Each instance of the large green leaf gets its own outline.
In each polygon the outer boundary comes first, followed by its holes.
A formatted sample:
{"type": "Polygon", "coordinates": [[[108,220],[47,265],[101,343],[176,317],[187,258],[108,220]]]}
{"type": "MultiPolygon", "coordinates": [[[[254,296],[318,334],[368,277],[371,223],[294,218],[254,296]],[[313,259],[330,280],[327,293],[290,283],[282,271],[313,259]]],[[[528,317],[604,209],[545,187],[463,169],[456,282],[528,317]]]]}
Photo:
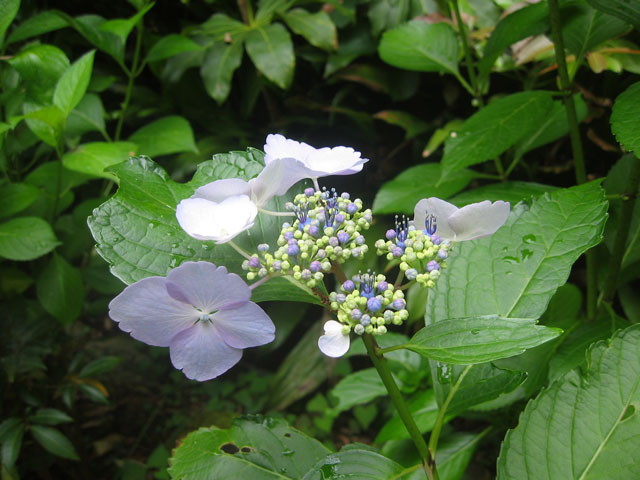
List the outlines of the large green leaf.
{"type": "MultiPolygon", "coordinates": [[[[438,405],[436,400],[434,391],[431,389],[420,391],[407,400],[407,406],[420,432],[424,434],[432,429],[438,414],[438,405]]],[[[400,417],[395,411],[394,414],[383,426],[380,430],[375,440],[378,443],[405,438],[409,438],[409,434],[400,417]]]]}
{"type": "Polygon", "coordinates": [[[12,29],[11,33],[5,42],[8,44],[24,40],[66,27],[68,25],[67,20],[60,15],[58,11],[54,10],[45,10],[27,18],[18,26],[12,29]]]}
{"type": "Polygon", "coordinates": [[[465,318],[452,318],[432,323],[419,330],[406,347],[411,350],[427,358],[437,361],[461,365],[483,363],[516,355],[529,348],[534,347],[554,338],[560,334],[561,330],[534,324],[536,319],[506,318],[495,315],[482,316],[465,318]]]}
{"type": "Polygon", "coordinates": [[[382,185],[375,198],[373,205],[373,213],[398,213],[413,214],[416,203],[423,198],[434,196],[440,198],[447,198],[465,188],[474,177],[474,173],[468,170],[460,170],[449,175],[439,183],[442,170],[439,163],[426,163],[409,168],[393,179],[382,185]]]}
{"type": "Polygon", "coordinates": [[[240,479],[267,480],[301,479],[307,471],[328,454],[329,450],[319,442],[291,427],[282,419],[257,417],[244,417],[235,419],[230,429],[203,428],[188,435],[174,452],[170,464],[169,473],[174,480],[236,480],[240,479]]]}
{"type": "Polygon", "coordinates": [[[33,260],[53,250],[59,243],[53,231],[48,223],[43,219],[36,217],[19,217],[0,224],[0,258],[21,261],[33,260]]]}
{"type": "Polygon", "coordinates": [[[387,63],[396,67],[411,70],[429,72],[445,72],[458,76],[458,38],[452,27],[445,23],[430,24],[424,21],[414,20],[393,29],[386,31],[383,35],[378,48],[380,58],[387,63]]]}
{"type": "Polygon", "coordinates": [[[152,62],[166,59],[183,52],[194,51],[198,51],[202,50],[202,47],[189,38],[182,35],[174,34],[170,34],[159,39],[149,50],[145,58],[145,62],[152,62]]]}
{"type": "Polygon", "coordinates": [[[220,104],[224,102],[230,93],[231,87],[231,82],[234,71],[240,66],[243,52],[242,46],[242,42],[237,41],[230,44],[223,42],[216,42],[207,49],[200,70],[200,74],[202,78],[208,94],[220,104]]]}
{"type": "Polygon", "coordinates": [[[0,0],[0,12],[3,12],[0,16],[0,44],[3,44],[5,33],[7,29],[12,22],[19,9],[20,4],[20,0],[0,0]]]}
{"type": "Polygon", "coordinates": [[[621,19],[632,24],[636,29],[640,30],[640,3],[633,0],[587,0],[591,6],[603,12],[621,19]]]}
{"type": "Polygon", "coordinates": [[[9,417],[0,424],[0,461],[2,465],[8,468],[12,467],[15,463],[20,453],[25,426],[23,420],[16,417],[9,417]]]}
{"type": "Polygon", "coordinates": [[[450,136],[445,143],[445,153],[442,160],[443,171],[442,175],[443,179],[452,172],[495,158],[528,134],[534,132],[547,116],[552,107],[551,92],[541,91],[529,91],[512,94],[492,102],[467,119],[458,131],[450,136]]]}
{"type": "Polygon", "coordinates": [[[611,124],[611,128],[618,141],[626,150],[635,152],[640,158],[640,82],[636,82],[629,87],[617,97],[613,107],[610,120],[611,124]]]}
{"type": "Polygon", "coordinates": [[[375,368],[368,368],[348,375],[339,382],[331,391],[331,395],[337,399],[337,403],[334,408],[337,414],[354,406],[369,402],[379,396],[385,395],[387,391],[375,368]]]}
{"type": "Polygon", "coordinates": [[[636,325],[616,333],[610,341],[597,342],[588,352],[587,368],[582,371],[572,371],[539,395],[521,414],[518,426],[506,434],[498,461],[498,478],[572,479],[625,480],[637,479],[640,475],[640,466],[636,454],[640,446],[640,416],[637,406],[640,401],[640,326],[636,325]]]}
{"type": "Polygon", "coordinates": [[[545,310],[549,301],[559,286],[565,283],[573,263],[584,251],[600,242],[606,217],[607,203],[604,198],[604,192],[596,181],[587,184],[546,194],[533,201],[531,205],[521,204],[513,208],[507,223],[492,236],[457,244],[448,261],[449,265],[437,283],[431,296],[427,311],[429,323],[448,318],[497,314],[505,317],[528,318],[539,318],[545,310]]]}
{"type": "Polygon", "coordinates": [[[331,19],[323,10],[313,13],[300,8],[295,8],[281,15],[291,30],[307,39],[310,44],[322,49],[330,51],[335,50],[338,44],[336,28],[331,19]]]}
{"type": "Polygon", "coordinates": [[[485,200],[489,200],[493,202],[500,200],[510,202],[512,206],[524,200],[527,201],[532,197],[536,197],[544,193],[556,191],[558,187],[550,185],[545,185],[537,183],[520,181],[504,181],[506,182],[495,183],[483,186],[466,191],[448,199],[449,202],[461,207],[473,203],[477,203],[485,200]]]}
{"type": "Polygon", "coordinates": [[[32,435],[41,446],[54,455],[64,458],[74,460],[80,460],[80,459],[73,445],[68,438],[56,429],[50,427],[39,425],[31,425],[30,431],[32,435]]]}
{"type": "Polygon", "coordinates": [[[25,83],[27,95],[29,98],[43,105],[50,104],[54,90],[59,79],[70,65],[68,59],[62,50],[52,45],[40,44],[32,45],[26,47],[16,54],[7,60],[18,72],[25,83]]]}
{"type": "Polygon", "coordinates": [[[92,72],[95,49],[84,55],[70,66],[60,78],[56,86],[53,97],[53,102],[63,113],[66,118],[72,110],[76,107],[83,97],[88,87],[92,72]]]}
{"type": "Polygon", "coordinates": [[[116,177],[111,173],[103,171],[105,168],[120,163],[136,153],[137,148],[136,144],[129,142],[93,142],[80,145],[74,150],[65,154],[62,159],[64,167],[73,171],[88,174],[95,177],[103,177],[114,181],[116,177]]]}
{"type": "Polygon", "coordinates": [[[99,131],[106,137],[105,116],[105,112],[104,107],[100,98],[97,94],[89,93],[84,96],[80,102],[68,117],[65,129],[65,134],[81,136],[90,131],[99,131]]]}
{"type": "Polygon", "coordinates": [[[247,52],[257,69],[263,73],[266,77],[281,88],[285,89],[289,87],[293,78],[293,74],[295,65],[295,58],[293,50],[293,44],[289,33],[280,23],[274,23],[266,26],[257,26],[248,34],[245,43],[247,52]]]}
{"type": "Polygon", "coordinates": [[[197,153],[197,148],[195,144],[194,134],[188,121],[182,117],[173,115],[171,116],[163,117],[139,129],[130,136],[128,140],[138,145],[138,153],[151,157],[166,155],[183,152],[192,152],[197,153]]]}
{"type": "Polygon", "coordinates": [[[50,261],[41,272],[36,284],[38,299],[45,310],[63,324],[70,324],[80,315],[84,299],[84,288],[82,276],[79,270],[71,265],[60,256],[54,253],[50,261]]]}
{"type": "Polygon", "coordinates": [[[40,192],[36,187],[25,183],[11,183],[0,185],[0,205],[2,205],[2,209],[0,209],[0,218],[3,218],[11,216],[23,210],[32,204],[37,198],[40,192]]]}
{"type": "Polygon", "coordinates": [[[317,463],[312,470],[308,471],[301,480],[318,480],[359,479],[394,480],[403,474],[406,469],[401,465],[364,445],[360,446],[356,444],[347,446],[339,452],[328,455],[317,463]]]}

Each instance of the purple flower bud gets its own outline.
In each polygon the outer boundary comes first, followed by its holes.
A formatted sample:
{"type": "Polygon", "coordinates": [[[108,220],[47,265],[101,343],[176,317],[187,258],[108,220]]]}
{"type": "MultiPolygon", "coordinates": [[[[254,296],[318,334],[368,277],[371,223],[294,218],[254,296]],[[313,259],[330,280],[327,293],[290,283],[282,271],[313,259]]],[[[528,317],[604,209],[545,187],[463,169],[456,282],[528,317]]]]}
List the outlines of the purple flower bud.
{"type": "Polygon", "coordinates": [[[345,218],[343,214],[339,213],[335,215],[335,221],[337,224],[341,224],[344,222],[345,218]]]}
{"type": "Polygon", "coordinates": [[[377,287],[377,288],[379,292],[383,292],[387,290],[388,286],[388,284],[386,281],[385,281],[378,282],[377,287]]]}
{"type": "Polygon", "coordinates": [[[336,301],[341,304],[345,302],[346,300],[346,295],[342,293],[340,293],[336,295],[336,301]]]}
{"type": "Polygon", "coordinates": [[[291,239],[288,239],[288,245],[297,245],[298,243],[297,239],[293,238],[289,238],[291,239]]]}
{"type": "Polygon", "coordinates": [[[310,197],[314,195],[315,191],[313,188],[309,187],[304,190],[304,194],[308,197],[310,197]]]}
{"type": "Polygon", "coordinates": [[[329,238],[329,244],[334,247],[336,247],[339,245],[339,241],[337,237],[332,236],[332,237],[329,238]]]}
{"type": "Polygon", "coordinates": [[[294,244],[288,246],[287,251],[288,255],[293,256],[297,255],[299,252],[300,251],[298,245],[294,244]]]}
{"type": "Polygon", "coordinates": [[[393,240],[396,236],[396,231],[392,229],[388,229],[385,235],[388,240],[393,240]]]}
{"type": "Polygon", "coordinates": [[[366,241],[364,236],[362,235],[358,235],[355,239],[356,244],[359,245],[363,245],[365,242],[366,241]]]}
{"type": "Polygon", "coordinates": [[[272,265],[273,269],[276,271],[282,270],[281,269],[282,262],[278,260],[275,260],[272,265]]]}
{"type": "Polygon", "coordinates": [[[319,235],[319,230],[318,226],[314,225],[311,225],[308,230],[309,235],[316,237],[319,235]]]}
{"type": "Polygon", "coordinates": [[[341,244],[343,244],[349,241],[351,235],[346,232],[342,231],[343,232],[339,232],[337,236],[338,240],[341,244]]]}
{"type": "Polygon", "coordinates": [[[393,256],[397,258],[402,256],[404,252],[402,248],[398,247],[394,247],[392,251],[393,256]]]}
{"type": "Polygon", "coordinates": [[[290,231],[286,231],[288,232],[285,232],[283,236],[284,236],[285,240],[289,240],[293,238],[294,237],[294,233],[290,231]]]}
{"type": "Polygon", "coordinates": [[[356,258],[360,257],[361,253],[361,249],[357,247],[351,250],[351,253],[352,257],[356,258]]]}
{"type": "Polygon", "coordinates": [[[434,260],[431,261],[427,263],[427,271],[432,272],[430,271],[436,270],[440,270],[440,266],[438,262],[434,260]]]}
{"type": "Polygon", "coordinates": [[[301,277],[303,280],[307,280],[311,279],[312,275],[312,272],[308,269],[303,269],[301,273],[301,277]]]}
{"type": "Polygon", "coordinates": [[[347,213],[351,215],[355,214],[358,210],[358,208],[356,204],[352,202],[347,205],[347,213]]]}
{"type": "Polygon", "coordinates": [[[376,312],[380,310],[381,306],[381,302],[378,298],[374,297],[372,297],[368,299],[367,304],[367,308],[372,312],[376,312]]]}
{"type": "Polygon", "coordinates": [[[254,256],[255,257],[251,257],[248,262],[249,267],[253,268],[257,268],[260,266],[260,262],[258,257],[254,256]]]}
{"type": "Polygon", "coordinates": [[[346,280],[342,285],[343,290],[347,292],[351,292],[355,289],[355,285],[353,281],[349,280],[346,280]]]}
{"type": "Polygon", "coordinates": [[[257,246],[258,251],[261,252],[265,252],[269,250],[269,245],[265,243],[262,243],[257,246]]]}
{"type": "Polygon", "coordinates": [[[360,324],[366,327],[367,326],[371,323],[371,318],[369,317],[371,316],[364,314],[360,320],[360,324]]]}
{"type": "Polygon", "coordinates": [[[392,307],[396,310],[400,310],[405,308],[406,307],[406,303],[404,299],[400,298],[393,300],[392,307]]]}
{"type": "Polygon", "coordinates": [[[350,198],[350,194],[346,192],[344,192],[341,194],[341,198],[344,200],[349,200],[350,198]]]}
{"type": "Polygon", "coordinates": [[[309,270],[314,273],[315,273],[321,270],[321,264],[319,261],[315,260],[313,261],[312,261],[309,267],[309,270]]]}
{"type": "Polygon", "coordinates": [[[448,256],[448,252],[445,250],[439,250],[438,253],[438,257],[442,259],[446,259],[448,256]]]}
{"type": "Polygon", "coordinates": [[[432,241],[434,245],[438,245],[442,242],[441,238],[437,235],[432,235],[431,237],[431,241],[432,241]]]}
{"type": "Polygon", "coordinates": [[[356,320],[356,321],[361,319],[362,315],[362,313],[359,309],[355,308],[351,311],[351,313],[350,314],[353,319],[356,320]]]}
{"type": "Polygon", "coordinates": [[[324,259],[326,257],[326,253],[324,249],[319,249],[316,254],[316,257],[322,259],[324,259]]]}

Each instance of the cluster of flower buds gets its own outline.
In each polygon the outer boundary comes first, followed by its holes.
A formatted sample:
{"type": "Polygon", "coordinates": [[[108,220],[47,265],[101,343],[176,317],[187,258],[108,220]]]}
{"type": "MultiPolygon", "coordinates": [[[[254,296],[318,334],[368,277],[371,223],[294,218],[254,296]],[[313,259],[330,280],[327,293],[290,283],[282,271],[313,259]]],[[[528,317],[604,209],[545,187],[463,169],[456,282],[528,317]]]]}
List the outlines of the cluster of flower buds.
{"type": "Polygon", "coordinates": [[[408,280],[415,280],[423,286],[433,288],[439,277],[441,268],[446,267],[446,262],[451,246],[450,241],[442,240],[436,233],[436,218],[432,216],[425,221],[425,229],[417,230],[413,225],[409,225],[405,217],[400,219],[396,216],[395,229],[391,229],[386,232],[386,241],[382,239],[377,240],[375,244],[378,255],[385,255],[389,261],[396,260],[400,262],[400,268],[408,280]]]}
{"type": "Polygon", "coordinates": [[[381,335],[387,332],[386,324],[401,325],[408,317],[403,290],[394,289],[392,284],[387,283],[384,275],[377,275],[370,272],[361,273],[343,283],[341,289],[343,293],[332,292],[329,297],[332,309],[336,312],[336,316],[343,326],[343,334],[346,335],[352,330],[359,335],[366,333],[381,335]]]}
{"type": "Polygon", "coordinates": [[[258,247],[258,253],[243,263],[243,269],[248,270],[247,279],[251,280],[271,274],[288,274],[312,288],[322,281],[325,273],[331,269],[331,260],[341,263],[350,258],[362,258],[368,250],[362,231],[368,229],[372,220],[371,209],[363,210],[362,201],[358,199],[351,201],[348,192],[338,196],[335,189],[320,191],[308,187],[303,193],[296,195],[293,202],[286,205],[295,214],[296,220],[292,223],[284,223],[277,242],[278,248],[273,254],[269,253],[269,245],[263,244],[258,247]]]}

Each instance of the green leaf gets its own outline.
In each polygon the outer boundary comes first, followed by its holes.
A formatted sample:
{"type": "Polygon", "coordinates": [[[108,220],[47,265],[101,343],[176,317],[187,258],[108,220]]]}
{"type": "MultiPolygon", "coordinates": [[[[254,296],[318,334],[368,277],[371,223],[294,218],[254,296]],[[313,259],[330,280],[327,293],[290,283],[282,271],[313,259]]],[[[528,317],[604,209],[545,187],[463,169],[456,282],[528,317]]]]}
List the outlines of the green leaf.
{"type": "Polygon", "coordinates": [[[0,257],[12,260],[23,261],[32,260],[46,254],[55,248],[59,243],[53,231],[48,223],[42,219],[37,217],[19,217],[0,224],[0,257]]]}
{"type": "Polygon", "coordinates": [[[429,124],[421,120],[417,117],[407,112],[396,110],[383,110],[373,115],[373,117],[384,121],[390,124],[399,126],[405,130],[405,139],[410,139],[430,129],[429,124]]]}
{"type": "Polygon", "coordinates": [[[526,6],[511,13],[500,20],[488,39],[484,48],[482,58],[478,64],[478,68],[480,76],[487,77],[497,58],[509,47],[513,44],[527,37],[541,34],[549,29],[548,4],[545,2],[535,4],[526,6]]]}
{"type": "Polygon", "coordinates": [[[410,70],[428,72],[439,72],[450,73],[458,77],[458,38],[452,27],[445,23],[430,24],[419,20],[414,20],[393,29],[386,31],[383,35],[378,48],[379,57],[387,63],[396,67],[410,70]]]}
{"type": "Polygon", "coordinates": [[[459,207],[487,200],[494,202],[498,200],[506,201],[511,203],[511,205],[515,205],[521,201],[529,201],[531,197],[535,197],[558,190],[558,186],[546,185],[531,182],[515,181],[506,181],[504,182],[486,185],[461,193],[447,200],[459,207]]]}
{"type": "Polygon", "coordinates": [[[636,82],[629,87],[617,97],[613,107],[610,119],[612,131],[618,141],[626,150],[635,152],[640,158],[640,82],[636,82]]]}
{"type": "Polygon", "coordinates": [[[23,103],[23,109],[25,114],[24,117],[29,128],[37,137],[52,147],[57,148],[64,129],[65,114],[56,106],[51,106],[42,108],[39,104],[23,103]]]}
{"type": "Polygon", "coordinates": [[[338,45],[336,28],[330,17],[323,10],[313,13],[300,8],[296,8],[283,13],[282,17],[291,30],[302,36],[312,45],[328,51],[332,51],[336,49],[338,45]]]}
{"type": "Polygon", "coordinates": [[[640,467],[635,454],[640,446],[640,416],[637,406],[640,401],[640,326],[636,325],[614,334],[611,340],[593,345],[588,353],[587,368],[583,371],[571,371],[561,380],[554,383],[529,404],[521,415],[518,426],[508,432],[503,443],[498,461],[498,479],[515,478],[562,478],[630,480],[640,477],[640,467]]]}
{"type": "Polygon", "coordinates": [[[78,374],[78,378],[86,378],[93,377],[100,374],[107,372],[111,370],[121,363],[123,359],[121,357],[113,356],[103,356],[96,359],[84,366],[78,374]]]}
{"type": "Polygon", "coordinates": [[[548,115],[552,107],[551,92],[541,91],[530,91],[512,94],[494,101],[481,109],[465,121],[461,128],[445,142],[445,151],[442,161],[442,179],[451,173],[468,166],[484,162],[496,157],[515,144],[522,138],[536,130],[548,115]]]}
{"type": "Polygon", "coordinates": [[[130,142],[93,142],[80,145],[73,151],[67,153],[63,156],[62,161],[65,168],[73,171],[82,173],[97,177],[103,177],[111,180],[115,180],[115,176],[109,172],[105,172],[104,169],[111,166],[122,162],[131,156],[134,155],[137,149],[137,145],[130,142]]]}
{"type": "Polygon", "coordinates": [[[394,480],[406,469],[401,465],[375,451],[371,450],[370,447],[360,448],[358,444],[345,446],[342,451],[330,454],[320,461],[302,477],[300,477],[304,480],[342,479],[346,478],[361,479],[394,480]]]}
{"type": "Polygon", "coordinates": [[[48,451],[53,454],[60,457],[72,460],[78,460],[80,459],[75,449],[69,439],[56,429],[39,425],[31,425],[30,432],[39,444],[48,451]]]}
{"type": "Polygon", "coordinates": [[[593,7],[603,12],[621,19],[633,25],[636,29],[640,30],[640,4],[632,0],[586,0],[593,7]]]}
{"type": "Polygon", "coordinates": [[[95,50],[91,50],[71,65],[59,80],[56,86],[53,97],[53,102],[63,112],[65,119],[69,114],[78,104],[83,97],[88,87],[92,72],[95,50]]]}
{"type": "Polygon", "coordinates": [[[438,450],[436,456],[436,463],[439,475],[442,480],[459,480],[464,478],[465,471],[476,449],[480,442],[487,434],[489,430],[487,429],[477,434],[457,432],[442,437],[438,445],[438,450]]]}
{"type": "Polygon", "coordinates": [[[258,70],[262,72],[267,78],[283,89],[287,89],[290,85],[293,78],[293,74],[295,65],[295,59],[292,40],[287,30],[280,23],[274,23],[263,27],[259,25],[249,32],[246,39],[246,49],[249,56],[258,70]]]}
{"type": "Polygon", "coordinates": [[[210,37],[212,41],[223,41],[242,42],[251,28],[247,25],[224,14],[216,13],[203,23],[199,27],[195,29],[195,33],[202,34],[210,37]]]}
{"type": "Polygon", "coordinates": [[[13,29],[6,42],[7,45],[37,36],[66,27],[69,23],[55,10],[45,10],[34,15],[26,19],[19,25],[13,29]]]}
{"type": "Polygon", "coordinates": [[[20,5],[20,0],[0,0],[0,12],[3,12],[0,16],[0,45],[3,44],[4,37],[7,29],[13,21],[19,9],[20,5]]]}
{"type": "Polygon", "coordinates": [[[34,186],[24,183],[10,183],[0,185],[0,204],[2,207],[0,210],[0,218],[4,218],[9,217],[23,210],[31,205],[40,194],[39,190],[34,186]]]}
{"type": "Polygon", "coordinates": [[[69,61],[64,52],[55,46],[43,44],[37,45],[32,44],[24,48],[6,61],[10,64],[17,70],[25,83],[28,98],[38,103],[45,105],[50,103],[54,90],[59,79],[69,67],[69,61]]]}
{"type": "Polygon", "coordinates": [[[31,423],[47,425],[55,425],[72,422],[73,418],[68,415],[64,412],[56,409],[48,408],[40,409],[34,414],[29,417],[29,420],[31,423]]]}
{"type": "Polygon", "coordinates": [[[294,0],[259,0],[258,7],[255,18],[256,23],[261,24],[266,24],[270,22],[276,13],[281,13],[289,9],[294,2],[294,0]]]}
{"type": "Polygon", "coordinates": [[[416,203],[423,198],[434,196],[440,198],[447,198],[465,188],[474,177],[474,172],[465,169],[454,172],[447,176],[439,183],[442,171],[440,164],[436,163],[426,163],[406,169],[394,179],[384,183],[376,195],[372,209],[375,214],[388,213],[398,213],[413,214],[416,203]]]}
{"type": "Polygon", "coordinates": [[[202,47],[189,38],[178,34],[171,34],[161,38],[150,48],[145,58],[145,63],[163,60],[183,52],[196,51],[202,50],[202,47]]]}
{"type": "Polygon", "coordinates": [[[356,405],[364,404],[379,396],[385,395],[387,391],[375,368],[368,368],[348,375],[339,382],[329,393],[338,400],[334,408],[335,412],[341,412],[349,409],[356,405]]]}
{"type": "Polygon", "coordinates": [[[188,121],[182,117],[178,116],[168,116],[159,119],[139,129],[130,136],[128,140],[138,145],[138,151],[142,154],[152,157],[166,155],[183,152],[192,152],[197,153],[197,149],[192,129],[188,121]]]}
{"type": "Polygon", "coordinates": [[[104,134],[106,132],[105,121],[105,112],[104,107],[100,98],[97,94],[91,93],[87,93],[73,111],[72,111],[67,119],[65,130],[65,135],[74,135],[81,136],[90,131],[97,131],[104,134]]]}
{"type": "Polygon", "coordinates": [[[170,464],[169,473],[174,480],[234,480],[244,478],[250,478],[254,480],[299,479],[320,460],[328,454],[329,450],[319,442],[291,427],[282,419],[263,417],[244,417],[234,419],[231,429],[202,428],[188,435],[174,452],[170,464]]]}
{"type": "Polygon", "coordinates": [[[200,70],[201,76],[208,94],[220,104],[224,102],[230,93],[231,87],[231,83],[234,71],[240,66],[243,52],[242,46],[242,42],[237,41],[230,44],[223,42],[216,42],[207,49],[200,70]]]}
{"type": "MultiPolygon", "coordinates": [[[[407,406],[421,433],[425,433],[431,431],[438,415],[438,405],[436,401],[434,390],[430,389],[418,392],[407,400],[407,406]]],[[[407,429],[396,411],[394,415],[383,425],[375,439],[375,443],[382,443],[391,440],[410,438],[407,429]]]]}
{"type": "Polygon", "coordinates": [[[54,253],[50,261],[41,272],[36,283],[38,298],[44,309],[64,325],[70,324],[80,315],[84,298],[84,288],[82,276],[79,270],[71,265],[60,256],[54,253]]]}
{"type": "Polygon", "coordinates": [[[321,299],[307,286],[296,281],[289,276],[285,277],[278,277],[268,280],[265,284],[261,285],[253,290],[251,298],[254,302],[272,301],[276,300],[312,303],[319,305],[323,305],[321,299]],[[291,289],[292,285],[297,288],[291,289]]]}
{"type": "Polygon", "coordinates": [[[384,0],[373,0],[370,7],[368,8],[367,15],[371,24],[372,33],[377,37],[382,32],[397,26],[406,21],[412,7],[411,2],[407,1],[391,2],[384,0]]]}
{"type": "Polygon", "coordinates": [[[479,317],[455,318],[440,321],[430,324],[420,330],[405,347],[427,358],[437,361],[461,365],[483,363],[516,355],[528,349],[549,341],[562,333],[560,329],[551,328],[535,324],[535,319],[505,318],[496,315],[488,315],[479,317]]]}
{"type": "Polygon", "coordinates": [[[21,419],[14,417],[9,417],[0,424],[0,460],[2,465],[8,468],[12,467],[15,463],[19,455],[22,444],[22,440],[24,432],[24,424],[21,419]]]}
{"type": "MultiPolygon", "coordinates": [[[[554,101],[551,110],[543,121],[538,125],[536,129],[521,140],[515,147],[515,156],[519,157],[532,150],[540,146],[545,145],[565,136],[569,130],[565,107],[561,101],[554,101]]],[[[587,106],[581,95],[575,94],[574,101],[578,122],[582,122],[586,118],[587,112],[587,106]]]]}
{"type": "Polygon", "coordinates": [[[325,78],[351,63],[355,59],[361,56],[370,55],[376,51],[376,44],[368,29],[362,26],[351,31],[347,31],[344,35],[341,34],[338,50],[329,55],[325,68],[324,75],[325,78]]]}
{"type": "Polygon", "coordinates": [[[532,202],[531,206],[520,204],[513,208],[507,223],[491,237],[458,243],[449,258],[447,269],[436,284],[427,309],[427,318],[431,321],[442,319],[497,314],[504,317],[527,318],[539,318],[558,287],[565,283],[573,263],[585,251],[600,242],[606,217],[607,203],[604,198],[604,192],[596,181],[579,186],[560,190],[542,196],[532,202]]]}

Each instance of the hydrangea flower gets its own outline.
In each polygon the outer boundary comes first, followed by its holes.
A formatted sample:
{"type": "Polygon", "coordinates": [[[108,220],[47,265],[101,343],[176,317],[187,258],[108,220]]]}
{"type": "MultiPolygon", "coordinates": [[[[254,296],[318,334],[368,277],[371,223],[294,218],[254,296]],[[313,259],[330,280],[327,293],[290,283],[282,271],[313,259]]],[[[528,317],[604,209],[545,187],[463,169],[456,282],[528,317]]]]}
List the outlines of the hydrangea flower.
{"type": "Polygon", "coordinates": [[[444,240],[455,241],[464,241],[492,235],[506,222],[510,211],[510,203],[502,201],[497,201],[493,203],[487,200],[482,202],[471,204],[461,208],[435,197],[422,199],[415,206],[413,223],[416,229],[424,228],[425,234],[434,235],[437,231],[437,236],[444,240]]]}
{"type": "Polygon", "coordinates": [[[198,188],[190,198],[182,200],[177,206],[176,216],[180,225],[187,234],[199,240],[213,240],[219,243],[225,243],[243,231],[252,227],[259,208],[275,195],[283,195],[294,184],[306,177],[306,168],[296,159],[283,159],[271,163],[255,178],[248,181],[236,178],[218,180],[198,188]]]}
{"type": "Polygon", "coordinates": [[[317,149],[305,143],[288,139],[279,134],[271,134],[267,136],[264,148],[265,154],[265,164],[268,165],[275,160],[285,158],[293,158],[302,162],[307,169],[307,177],[315,179],[331,175],[346,175],[360,172],[368,159],[361,157],[361,153],[350,147],[338,146],[332,148],[326,147],[317,149]]]}
{"type": "Polygon", "coordinates": [[[318,340],[318,348],[327,356],[335,358],[340,357],[348,351],[350,345],[349,330],[349,326],[344,326],[340,323],[334,320],[329,320],[324,325],[324,334],[318,340]]]}
{"type": "Polygon", "coordinates": [[[212,379],[227,371],[242,358],[242,349],[262,345],[274,340],[275,326],[263,310],[250,300],[251,290],[240,277],[210,263],[201,261],[185,263],[169,272],[166,278],[157,276],[148,277],[126,287],[109,305],[109,315],[126,332],[136,339],[153,346],[169,347],[172,364],[189,378],[200,381],[212,379]]]}

